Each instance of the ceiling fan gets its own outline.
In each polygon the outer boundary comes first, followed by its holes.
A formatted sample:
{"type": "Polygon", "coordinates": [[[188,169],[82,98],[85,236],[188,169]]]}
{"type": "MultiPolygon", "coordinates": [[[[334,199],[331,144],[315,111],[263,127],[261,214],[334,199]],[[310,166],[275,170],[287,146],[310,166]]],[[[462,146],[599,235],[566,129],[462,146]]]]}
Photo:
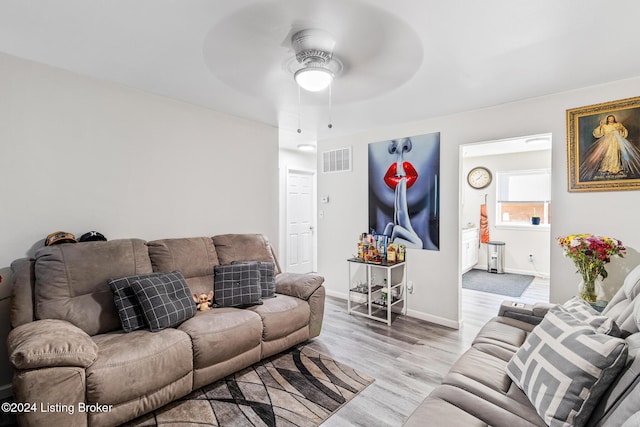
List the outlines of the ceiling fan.
{"type": "Polygon", "coordinates": [[[333,50],[335,46],[335,39],[327,32],[320,29],[305,29],[297,32],[291,37],[291,43],[295,53],[295,57],[300,66],[294,73],[294,78],[300,87],[308,91],[315,92],[324,90],[330,86],[333,80],[343,69],[342,63],[338,59],[333,56],[333,50]]]}
{"type": "Polygon", "coordinates": [[[271,108],[283,133],[299,142],[300,112],[305,116],[306,137],[312,142],[326,116],[324,109],[316,108],[326,103],[326,92],[331,92],[331,104],[342,107],[386,94],[400,87],[415,74],[423,60],[423,48],[417,33],[406,23],[387,11],[358,0],[316,0],[310,1],[288,0],[270,0],[251,3],[216,23],[204,37],[202,49],[203,59],[213,76],[238,92],[238,96],[249,96],[247,104],[251,109],[271,108]],[[321,83],[316,86],[306,86],[318,92],[300,88],[307,78],[316,75],[321,83]],[[304,102],[301,107],[299,92],[303,92],[304,102]]]}

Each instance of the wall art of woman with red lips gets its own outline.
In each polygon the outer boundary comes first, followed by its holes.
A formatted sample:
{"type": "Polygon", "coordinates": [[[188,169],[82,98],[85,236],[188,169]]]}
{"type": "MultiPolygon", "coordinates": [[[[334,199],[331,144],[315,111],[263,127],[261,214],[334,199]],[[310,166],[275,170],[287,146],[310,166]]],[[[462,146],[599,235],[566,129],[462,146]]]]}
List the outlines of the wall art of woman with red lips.
{"type": "Polygon", "coordinates": [[[369,144],[369,227],[379,234],[390,236],[395,243],[403,244],[410,248],[439,250],[439,221],[440,133],[427,134],[373,143],[369,144]]]}

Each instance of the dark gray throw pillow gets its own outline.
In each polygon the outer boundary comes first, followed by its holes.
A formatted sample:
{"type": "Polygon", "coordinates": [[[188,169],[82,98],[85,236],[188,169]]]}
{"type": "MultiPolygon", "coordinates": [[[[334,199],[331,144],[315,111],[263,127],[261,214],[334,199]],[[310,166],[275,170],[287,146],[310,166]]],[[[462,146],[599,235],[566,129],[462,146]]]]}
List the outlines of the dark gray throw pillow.
{"type": "Polygon", "coordinates": [[[118,312],[123,330],[128,333],[138,329],[147,327],[142,309],[138,301],[134,291],[131,286],[132,282],[148,277],[157,276],[165,273],[151,273],[149,274],[135,275],[114,279],[110,279],[108,283],[114,295],[114,302],[118,312]]]}
{"type": "Polygon", "coordinates": [[[250,261],[235,261],[231,264],[237,264],[256,263],[258,266],[260,274],[260,280],[261,294],[262,298],[271,298],[275,297],[275,264],[270,262],[250,261]]]}
{"type": "Polygon", "coordinates": [[[196,307],[182,273],[176,271],[148,277],[133,281],[131,285],[142,308],[144,317],[152,332],[156,332],[166,328],[173,327],[194,316],[196,312],[196,307]]]}
{"type": "Polygon", "coordinates": [[[214,267],[214,307],[244,307],[263,303],[261,297],[262,293],[260,285],[260,273],[258,263],[243,263],[224,265],[214,267]]]}

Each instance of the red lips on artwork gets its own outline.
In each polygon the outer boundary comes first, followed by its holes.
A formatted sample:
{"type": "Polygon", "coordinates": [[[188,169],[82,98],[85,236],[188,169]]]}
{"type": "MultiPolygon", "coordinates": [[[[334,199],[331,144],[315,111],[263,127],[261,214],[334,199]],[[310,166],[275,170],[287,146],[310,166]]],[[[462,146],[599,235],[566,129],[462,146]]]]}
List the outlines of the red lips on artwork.
{"type": "Polygon", "coordinates": [[[410,162],[403,162],[403,167],[405,172],[405,176],[397,176],[397,163],[395,162],[391,164],[384,177],[384,181],[393,191],[399,183],[401,179],[406,177],[407,181],[407,189],[411,187],[415,183],[418,178],[418,173],[410,162]]]}

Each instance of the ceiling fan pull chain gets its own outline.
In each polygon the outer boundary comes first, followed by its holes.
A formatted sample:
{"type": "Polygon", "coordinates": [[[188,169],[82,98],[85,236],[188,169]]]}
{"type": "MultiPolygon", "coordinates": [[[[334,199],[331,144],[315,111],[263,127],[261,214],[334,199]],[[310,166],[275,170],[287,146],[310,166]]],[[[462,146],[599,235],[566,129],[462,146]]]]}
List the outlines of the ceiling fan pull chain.
{"type": "Polygon", "coordinates": [[[299,85],[298,86],[298,126],[297,133],[301,134],[300,133],[302,132],[300,124],[300,118],[301,100],[301,89],[299,85]]]}
{"type": "Polygon", "coordinates": [[[328,128],[331,129],[332,129],[333,126],[331,122],[332,122],[332,85],[330,82],[329,87],[329,119],[328,128]]]}

